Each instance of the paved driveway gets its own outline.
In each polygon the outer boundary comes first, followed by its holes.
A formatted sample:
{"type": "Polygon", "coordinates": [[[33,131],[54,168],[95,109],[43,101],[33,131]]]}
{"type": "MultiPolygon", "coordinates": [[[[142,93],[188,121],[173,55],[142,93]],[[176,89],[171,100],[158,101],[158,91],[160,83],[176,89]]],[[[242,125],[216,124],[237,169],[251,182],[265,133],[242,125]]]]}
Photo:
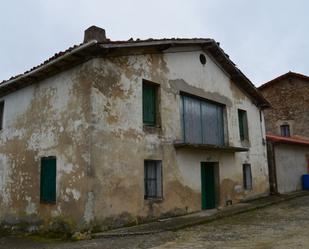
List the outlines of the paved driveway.
{"type": "Polygon", "coordinates": [[[226,218],[202,225],[189,228],[176,232],[167,232],[159,234],[138,236],[132,236],[120,238],[109,238],[86,241],[66,243],[60,242],[41,242],[28,239],[12,237],[0,238],[0,248],[11,249],[27,248],[42,249],[46,248],[73,249],[81,248],[86,249],[96,249],[100,248],[104,249],[135,248],[151,248],[160,249],[175,248],[232,249],[267,249],[271,248],[278,249],[288,249],[309,248],[309,196],[304,196],[282,203],[258,210],[226,218]]]}

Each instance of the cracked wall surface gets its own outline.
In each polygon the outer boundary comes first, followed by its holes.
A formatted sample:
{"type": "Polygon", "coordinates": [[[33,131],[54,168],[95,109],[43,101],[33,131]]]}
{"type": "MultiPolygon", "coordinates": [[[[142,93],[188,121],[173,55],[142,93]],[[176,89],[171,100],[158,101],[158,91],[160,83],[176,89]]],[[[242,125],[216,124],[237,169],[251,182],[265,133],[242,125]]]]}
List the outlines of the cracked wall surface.
{"type": "Polygon", "coordinates": [[[83,213],[86,200],[87,180],[87,169],[90,163],[89,147],[90,91],[90,82],[83,75],[86,66],[80,66],[65,72],[36,84],[10,94],[1,99],[5,101],[4,118],[4,127],[0,134],[0,166],[2,174],[0,186],[0,215],[4,219],[11,216],[22,218],[30,215],[37,216],[46,220],[56,216],[66,215],[76,220],[80,220],[80,214],[83,213]],[[57,200],[55,204],[46,204],[40,203],[40,158],[47,156],[57,156],[57,200]]]}
{"type": "Polygon", "coordinates": [[[266,150],[263,140],[265,133],[263,116],[258,109],[244,92],[237,88],[224,71],[207,55],[207,63],[204,67],[199,61],[199,56],[202,51],[191,47],[191,51],[179,52],[168,50],[163,54],[140,55],[124,56],[113,58],[100,58],[92,61],[96,77],[92,88],[91,97],[93,109],[92,118],[93,129],[91,155],[94,173],[92,182],[95,196],[94,215],[101,220],[112,220],[122,214],[124,221],[131,221],[135,219],[149,219],[160,216],[181,214],[201,210],[201,185],[200,162],[219,162],[220,199],[219,204],[223,207],[228,199],[234,202],[260,195],[267,194],[269,189],[266,150]],[[174,149],[173,142],[182,140],[182,134],[180,122],[180,92],[186,92],[204,98],[221,103],[226,106],[228,130],[227,142],[232,146],[242,146],[239,135],[237,108],[247,110],[249,123],[250,151],[233,153],[186,149],[174,149]],[[150,129],[143,127],[142,114],[142,79],[159,84],[160,108],[160,126],[150,129]],[[159,201],[144,200],[144,163],[145,159],[162,160],[163,170],[163,200],[159,201]],[[253,190],[249,191],[243,189],[242,163],[250,163],[252,167],[253,183],[253,190]]]}

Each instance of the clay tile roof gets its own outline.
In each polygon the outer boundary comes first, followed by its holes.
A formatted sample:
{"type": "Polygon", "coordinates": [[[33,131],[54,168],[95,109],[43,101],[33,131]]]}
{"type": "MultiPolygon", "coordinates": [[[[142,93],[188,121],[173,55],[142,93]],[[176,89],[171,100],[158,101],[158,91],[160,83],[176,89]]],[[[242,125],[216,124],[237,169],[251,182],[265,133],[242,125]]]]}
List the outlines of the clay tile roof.
{"type": "Polygon", "coordinates": [[[297,136],[285,137],[271,134],[267,134],[266,136],[267,140],[277,143],[294,144],[298,145],[302,145],[309,146],[309,138],[301,137],[302,136],[297,136]]]}
{"type": "Polygon", "coordinates": [[[231,80],[239,87],[244,90],[257,106],[264,108],[270,107],[270,103],[266,100],[253,84],[230,59],[228,55],[224,52],[219,43],[212,39],[206,38],[189,38],[154,39],[152,38],[144,40],[131,38],[126,41],[112,41],[108,39],[103,42],[97,42],[95,39],[88,42],[73,46],[64,51],[57,53],[39,65],[32,68],[22,74],[17,75],[7,80],[0,82],[0,96],[4,96],[10,92],[15,91],[21,88],[49,77],[74,66],[82,63],[92,58],[100,56],[104,56],[110,53],[116,52],[121,50],[125,53],[131,49],[141,49],[150,48],[162,51],[170,47],[177,46],[186,46],[197,45],[208,52],[231,77],[231,80]]]}
{"type": "Polygon", "coordinates": [[[70,47],[64,51],[59,51],[61,52],[56,53],[52,56],[44,61],[40,64],[36,66],[35,66],[28,70],[23,73],[13,76],[10,78],[6,80],[1,81],[0,84],[0,85],[6,82],[17,78],[28,73],[33,71],[38,68],[42,67],[44,65],[48,64],[48,62],[50,62],[63,55],[70,52],[84,44],[82,42],[81,44],[70,47]]]}
{"type": "MultiPolygon", "coordinates": [[[[109,39],[105,40],[107,41],[99,44],[104,45],[121,45],[140,44],[152,42],[169,42],[173,41],[180,42],[188,42],[188,40],[195,41],[195,42],[200,41],[209,41],[213,39],[197,38],[186,39],[184,38],[173,38],[169,39],[165,38],[161,39],[155,39],[151,38],[143,40],[137,38],[135,41],[132,37],[128,40],[124,40],[112,41],[109,39]]],[[[56,53],[52,56],[44,61],[40,64],[20,74],[13,76],[10,78],[6,80],[4,80],[0,82],[0,86],[5,83],[18,78],[31,72],[49,63],[62,56],[71,52],[80,47],[87,44],[88,43],[79,43],[81,44],[74,45],[63,51],[56,53]]]]}

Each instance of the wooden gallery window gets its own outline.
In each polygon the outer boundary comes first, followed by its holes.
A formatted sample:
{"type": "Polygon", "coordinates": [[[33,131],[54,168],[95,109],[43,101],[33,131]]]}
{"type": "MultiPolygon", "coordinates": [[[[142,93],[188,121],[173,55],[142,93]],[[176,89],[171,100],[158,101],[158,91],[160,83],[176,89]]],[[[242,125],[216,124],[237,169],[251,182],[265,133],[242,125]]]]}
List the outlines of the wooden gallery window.
{"type": "Polygon", "coordinates": [[[243,185],[245,190],[252,190],[252,177],[251,168],[251,164],[243,164],[243,185]]]}
{"type": "Polygon", "coordinates": [[[154,160],[145,160],[144,163],[144,181],[145,185],[144,196],[145,199],[161,199],[163,195],[162,190],[162,161],[154,160]]]}
{"type": "Polygon", "coordinates": [[[143,94],[142,92],[143,98],[143,121],[144,125],[153,126],[154,126],[158,124],[158,85],[154,83],[149,82],[145,80],[143,80],[143,94]]]}
{"type": "Polygon", "coordinates": [[[248,129],[248,125],[247,112],[244,110],[238,109],[238,114],[239,128],[239,132],[241,141],[248,141],[249,139],[248,129]]]}
{"type": "Polygon", "coordinates": [[[56,157],[44,157],[42,158],[41,159],[41,168],[40,195],[40,199],[41,203],[55,203],[56,201],[56,157]]]}
{"type": "Polygon", "coordinates": [[[4,101],[1,101],[0,104],[0,130],[4,129],[3,128],[4,113],[4,101]]]}
{"type": "Polygon", "coordinates": [[[183,139],[185,143],[200,144],[220,145],[224,145],[224,120],[223,116],[224,106],[219,104],[196,98],[183,95],[181,103],[181,115],[182,123],[183,139]]]}

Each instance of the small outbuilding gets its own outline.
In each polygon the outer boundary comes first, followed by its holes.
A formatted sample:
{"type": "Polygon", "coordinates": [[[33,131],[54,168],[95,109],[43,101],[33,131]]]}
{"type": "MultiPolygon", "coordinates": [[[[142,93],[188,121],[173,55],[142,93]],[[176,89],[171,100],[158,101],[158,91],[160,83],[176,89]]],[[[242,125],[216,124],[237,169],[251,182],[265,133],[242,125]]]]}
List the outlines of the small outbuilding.
{"type": "Polygon", "coordinates": [[[303,189],[302,188],[302,175],[308,174],[309,170],[309,139],[298,136],[286,137],[274,135],[267,135],[267,140],[268,160],[269,168],[270,190],[273,193],[286,193],[303,189]]]}

